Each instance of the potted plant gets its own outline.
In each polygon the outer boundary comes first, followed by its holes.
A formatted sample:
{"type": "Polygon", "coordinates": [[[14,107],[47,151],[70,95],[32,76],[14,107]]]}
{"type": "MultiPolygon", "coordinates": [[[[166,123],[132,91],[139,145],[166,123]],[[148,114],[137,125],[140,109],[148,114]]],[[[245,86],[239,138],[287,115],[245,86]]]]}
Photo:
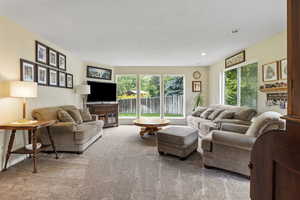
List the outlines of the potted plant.
{"type": "Polygon", "coordinates": [[[203,105],[203,96],[202,98],[201,93],[197,93],[199,94],[195,97],[194,102],[195,102],[194,105],[193,111],[194,110],[198,107],[203,105]]]}

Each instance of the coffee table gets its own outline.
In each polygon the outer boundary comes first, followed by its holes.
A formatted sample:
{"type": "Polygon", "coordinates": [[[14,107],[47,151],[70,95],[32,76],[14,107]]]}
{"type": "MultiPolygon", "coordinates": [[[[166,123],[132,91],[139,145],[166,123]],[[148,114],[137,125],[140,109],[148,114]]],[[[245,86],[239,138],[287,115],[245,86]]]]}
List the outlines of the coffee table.
{"type": "Polygon", "coordinates": [[[170,122],[171,121],[163,119],[149,118],[143,118],[135,120],[134,119],[134,124],[137,126],[142,127],[140,132],[140,136],[142,137],[146,134],[154,135],[155,133],[161,129],[161,127],[168,126],[170,122]]]}

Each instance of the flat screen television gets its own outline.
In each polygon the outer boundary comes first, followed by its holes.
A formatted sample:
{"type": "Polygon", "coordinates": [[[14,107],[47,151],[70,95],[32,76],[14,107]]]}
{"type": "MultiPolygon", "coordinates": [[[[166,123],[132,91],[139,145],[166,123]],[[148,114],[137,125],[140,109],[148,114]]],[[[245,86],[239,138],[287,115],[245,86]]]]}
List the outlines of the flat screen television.
{"type": "Polygon", "coordinates": [[[87,102],[115,102],[117,101],[116,96],[116,84],[114,83],[106,83],[89,81],[86,83],[91,86],[90,87],[91,91],[87,98],[87,102]]]}

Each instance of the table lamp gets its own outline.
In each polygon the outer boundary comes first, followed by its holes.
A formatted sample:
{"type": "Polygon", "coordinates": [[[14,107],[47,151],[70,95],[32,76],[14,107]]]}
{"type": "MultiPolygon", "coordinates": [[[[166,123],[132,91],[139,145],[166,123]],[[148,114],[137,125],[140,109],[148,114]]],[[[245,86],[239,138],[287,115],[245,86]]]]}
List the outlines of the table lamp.
{"type": "Polygon", "coordinates": [[[90,89],[90,85],[79,85],[78,87],[77,85],[76,92],[76,93],[82,95],[83,103],[83,109],[87,108],[86,107],[86,103],[87,95],[89,95],[91,91],[90,89]]]}
{"type": "Polygon", "coordinates": [[[26,98],[36,98],[37,96],[37,83],[33,82],[17,81],[11,81],[9,84],[9,96],[12,97],[19,98],[23,98],[23,119],[18,121],[20,123],[27,123],[31,121],[29,120],[27,120],[26,117],[26,98]]]}

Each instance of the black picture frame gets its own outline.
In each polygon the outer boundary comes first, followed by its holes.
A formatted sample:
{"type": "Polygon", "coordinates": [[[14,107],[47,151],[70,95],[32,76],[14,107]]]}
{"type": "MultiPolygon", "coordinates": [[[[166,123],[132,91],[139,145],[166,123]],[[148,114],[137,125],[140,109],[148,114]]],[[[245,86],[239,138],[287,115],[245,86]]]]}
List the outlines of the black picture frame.
{"type": "Polygon", "coordinates": [[[202,82],[200,81],[192,81],[192,92],[201,92],[202,90],[202,82]]]}
{"type": "Polygon", "coordinates": [[[48,64],[49,56],[49,47],[46,45],[38,41],[35,41],[36,58],[36,62],[43,64],[47,64],[46,65],[48,64]],[[40,48],[44,48],[45,50],[44,54],[45,58],[43,59],[40,58],[40,54],[41,54],[40,48]]]}
{"type": "Polygon", "coordinates": [[[20,59],[20,80],[23,81],[32,82],[36,82],[36,64],[30,61],[24,59],[20,59]],[[29,69],[31,68],[32,70],[26,70],[25,67],[27,67],[29,69]],[[31,74],[27,74],[27,77],[25,73],[30,73],[31,71],[31,74]]]}
{"type": "Polygon", "coordinates": [[[97,79],[104,80],[112,80],[112,70],[110,69],[103,68],[101,67],[87,66],[87,75],[86,73],[87,78],[97,79]],[[102,74],[101,76],[101,71],[102,69],[102,73],[108,73],[106,74],[102,74]],[[96,73],[97,69],[99,74],[96,74],[97,72],[96,73]]]}
{"type": "Polygon", "coordinates": [[[61,70],[66,71],[67,69],[67,60],[66,55],[62,54],[63,53],[58,52],[58,68],[61,70]]]}
{"type": "Polygon", "coordinates": [[[59,71],[54,69],[50,69],[49,67],[48,72],[48,86],[54,87],[58,87],[58,73],[59,71]],[[56,83],[54,85],[51,80],[52,76],[52,72],[57,74],[55,76],[54,78],[56,79],[56,83]]]}
{"type": "Polygon", "coordinates": [[[48,62],[49,66],[53,67],[58,68],[58,58],[59,52],[49,47],[48,50],[48,62]],[[54,61],[57,61],[53,63],[51,60],[51,54],[55,54],[55,58],[56,60],[54,61]]]}
{"type": "Polygon", "coordinates": [[[228,68],[242,63],[246,61],[246,51],[244,50],[231,56],[225,59],[225,68],[228,68]]]}
{"type": "Polygon", "coordinates": [[[47,67],[41,65],[37,65],[36,70],[36,82],[39,84],[37,85],[48,86],[49,78],[49,71],[47,67]],[[40,74],[40,70],[44,70],[45,74],[45,82],[41,82],[40,77],[41,79],[40,74]]]}
{"type": "Polygon", "coordinates": [[[67,73],[66,76],[66,88],[71,89],[73,89],[74,85],[73,87],[73,74],[67,73]],[[71,87],[69,84],[69,80],[68,82],[69,78],[71,82],[71,87]]]}
{"type": "Polygon", "coordinates": [[[62,88],[66,88],[67,83],[66,78],[66,73],[65,72],[59,71],[58,74],[58,87],[62,88]],[[63,76],[64,80],[61,79],[63,76]]]}

